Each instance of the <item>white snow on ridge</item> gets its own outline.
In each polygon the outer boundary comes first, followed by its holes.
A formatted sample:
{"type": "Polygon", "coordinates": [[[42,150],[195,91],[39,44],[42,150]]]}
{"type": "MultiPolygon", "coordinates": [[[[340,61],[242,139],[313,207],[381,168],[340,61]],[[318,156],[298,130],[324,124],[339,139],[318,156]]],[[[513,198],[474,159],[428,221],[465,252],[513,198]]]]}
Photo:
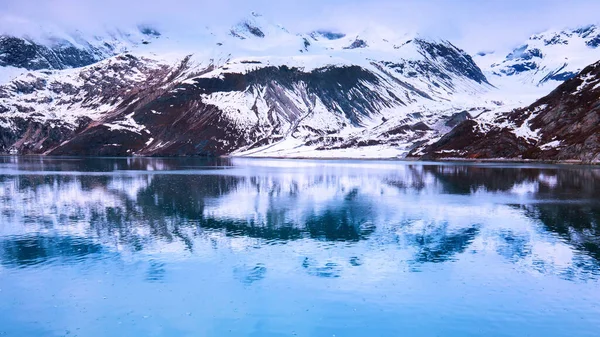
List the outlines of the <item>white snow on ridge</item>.
{"type": "Polygon", "coordinates": [[[510,96],[514,96],[516,91],[528,90],[533,95],[538,87],[538,96],[547,94],[568,77],[572,77],[584,68],[600,59],[600,27],[593,25],[575,29],[551,30],[531,36],[525,43],[511,51],[490,53],[474,56],[474,59],[484,72],[492,84],[496,85],[510,96]]]}
{"type": "MultiPolygon", "coordinates": [[[[122,72],[106,71],[114,66],[119,67],[127,62],[116,56],[100,63],[81,68],[60,70],[27,72],[14,78],[10,83],[0,86],[0,90],[6,90],[12,94],[0,98],[0,105],[9,109],[1,114],[8,118],[17,117],[32,118],[43,123],[51,120],[71,129],[77,125],[77,120],[81,117],[88,117],[94,120],[99,120],[107,113],[113,111],[122,100],[114,97],[88,96],[88,90],[93,90],[97,82],[101,82],[114,80],[116,86],[129,85],[148,80],[149,71],[157,69],[164,65],[151,61],[144,62],[145,74],[136,68],[128,68],[132,75],[122,72]]],[[[139,132],[139,127],[128,122],[124,124],[139,132]]]]}

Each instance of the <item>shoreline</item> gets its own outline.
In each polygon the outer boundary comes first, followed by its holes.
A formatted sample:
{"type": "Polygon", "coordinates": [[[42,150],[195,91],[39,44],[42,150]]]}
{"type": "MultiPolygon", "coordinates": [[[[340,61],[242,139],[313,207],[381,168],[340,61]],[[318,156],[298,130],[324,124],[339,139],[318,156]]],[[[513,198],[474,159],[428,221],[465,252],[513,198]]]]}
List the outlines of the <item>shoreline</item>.
{"type": "Polygon", "coordinates": [[[432,159],[410,158],[389,158],[384,157],[380,158],[366,157],[368,158],[346,157],[315,157],[293,156],[287,157],[265,156],[219,156],[222,158],[258,159],[301,160],[345,160],[368,161],[393,161],[404,162],[427,163],[474,163],[472,164],[483,163],[512,164],[535,164],[558,165],[570,165],[593,166],[600,166],[600,162],[593,162],[578,160],[543,160],[521,159],[499,158],[481,158],[477,159],[459,158],[442,158],[432,159]]]}
{"type": "Polygon", "coordinates": [[[79,156],[75,155],[59,156],[36,154],[18,155],[0,154],[0,157],[9,158],[36,158],[71,159],[78,158],[83,159],[87,158],[104,159],[127,159],[136,158],[159,159],[172,159],[195,158],[215,159],[219,158],[224,159],[250,159],[257,160],[261,159],[270,160],[295,160],[332,161],[348,160],[349,161],[381,161],[394,162],[417,163],[453,163],[476,164],[529,164],[552,165],[581,166],[587,166],[600,167],[600,161],[596,162],[592,162],[579,160],[544,160],[522,159],[500,158],[480,158],[476,159],[447,157],[449,158],[424,159],[413,157],[409,158],[387,157],[367,157],[363,158],[353,157],[319,157],[297,156],[282,157],[274,156],[238,156],[232,155],[212,156],[197,156],[193,155],[177,156],[79,156]]]}

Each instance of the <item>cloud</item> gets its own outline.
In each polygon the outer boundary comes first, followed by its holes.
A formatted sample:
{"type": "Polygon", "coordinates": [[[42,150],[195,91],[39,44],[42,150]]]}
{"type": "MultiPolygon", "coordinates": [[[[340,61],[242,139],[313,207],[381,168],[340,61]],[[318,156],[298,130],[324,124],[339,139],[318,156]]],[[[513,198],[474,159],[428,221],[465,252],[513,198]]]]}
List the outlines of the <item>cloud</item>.
{"type": "Polygon", "coordinates": [[[260,12],[271,20],[284,26],[290,31],[303,32],[321,28],[332,28],[344,31],[376,26],[383,26],[396,31],[415,31],[427,36],[446,38],[470,52],[511,47],[523,42],[530,34],[550,28],[560,28],[595,23],[600,9],[600,2],[595,0],[483,0],[363,0],[305,0],[301,1],[283,0],[278,1],[268,0],[113,0],[3,0],[0,12],[0,31],[13,32],[26,29],[33,30],[56,26],[67,29],[93,30],[108,27],[132,26],[141,23],[153,24],[168,30],[192,30],[207,26],[224,28],[230,26],[253,11],[260,12]]]}

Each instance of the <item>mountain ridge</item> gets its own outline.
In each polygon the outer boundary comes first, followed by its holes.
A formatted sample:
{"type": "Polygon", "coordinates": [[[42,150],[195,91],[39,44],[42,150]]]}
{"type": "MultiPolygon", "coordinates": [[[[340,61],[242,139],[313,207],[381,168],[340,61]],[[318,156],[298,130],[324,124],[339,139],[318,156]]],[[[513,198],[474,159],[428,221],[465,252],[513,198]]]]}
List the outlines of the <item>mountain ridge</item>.
{"type": "MultiPolygon", "coordinates": [[[[403,34],[392,35],[379,30],[364,30],[356,34],[322,29],[306,33],[293,33],[254,12],[228,30],[216,31],[206,27],[190,45],[149,25],[135,27],[135,31],[110,38],[95,36],[93,42],[63,43],[64,48],[83,48],[61,59],[58,47],[24,39],[13,54],[27,54],[26,42],[36,50],[36,58],[45,47],[57,62],[35,63],[31,57],[25,66],[42,69],[27,71],[0,86],[0,153],[59,155],[115,155],[119,156],[222,155],[279,157],[403,157],[417,154],[465,124],[490,122],[503,112],[524,105],[520,95],[508,95],[499,79],[519,84],[520,89],[534,88],[536,94],[553,87],[555,80],[545,82],[541,88],[534,82],[522,82],[522,75],[490,72],[492,68],[504,69],[515,63],[543,57],[548,52],[527,47],[511,52],[501,64],[481,69],[475,61],[488,55],[471,56],[448,41],[403,34]]],[[[567,36],[594,41],[595,25],[567,36]]],[[[586,47],[590,54],[580,59],[592,58],[600,48],[586,47]]],[[[564,71],[580,65],[576,61],[564,71]]],[[[564,45],[558,41],[547,46],[564,45]]],[[[542,37],[531,41],[546,41],[542,37]]]]}

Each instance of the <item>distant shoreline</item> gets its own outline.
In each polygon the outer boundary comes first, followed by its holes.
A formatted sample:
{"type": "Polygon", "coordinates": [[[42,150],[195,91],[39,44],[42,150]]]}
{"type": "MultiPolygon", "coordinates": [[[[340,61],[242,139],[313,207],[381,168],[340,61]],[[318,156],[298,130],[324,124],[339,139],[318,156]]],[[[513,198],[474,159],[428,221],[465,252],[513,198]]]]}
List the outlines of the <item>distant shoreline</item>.
{"type": "Polygon", "coordinates": [[[476,159],[460,158],[442,158],[432,159],[410,158],[384,157],[379,158],[373,157],[358,158],[356,157],[319,157],[297,156],[288,156],[284,157],[278,156],[237,156],[233,155],[211,156],[196,156],[192,155],[176,156],[91,156],[68,155],[61,156],[34,154],[16,155],[4,154],[0,154],[0,157],[29,158],[49,158],[58,159],[62,158],[66,159],[83,158],[110,159],[144,158],[153,159],[202,158],[211,159],[221,158],[238,159],[258,159],[281,160],[315,160],[319,161],[336,160],[369,161],[409,162],[420,163],[468,163],[472,164],[483,163],[506,164],[535,164],[558,165],[589,166],[600,166],[600,161],[596,162],[577,160],[543,160],[521,159],[499,158],[480,158],[476,159]]]}
{"type": "Polygon", "coordinates": [[[315,157],[293,156],[288,157],[266,156],[220,156],[224,158],[238,158],[261,159],[279,159],[302,160],[346,160],[369,161],[388,161],[411,162],[415,162],[448,163],[452,162],[467,163],[482,163],[515,164],[544,164],[569,165],[600,166],[600,162],[593,162],[578,160],[540,160],[520,159],[498,158],[484,158],[478,159],[456,158],[420,159],[422,158],[396,158],[392,157],[373,158],[341,157],[315,157]]]}

